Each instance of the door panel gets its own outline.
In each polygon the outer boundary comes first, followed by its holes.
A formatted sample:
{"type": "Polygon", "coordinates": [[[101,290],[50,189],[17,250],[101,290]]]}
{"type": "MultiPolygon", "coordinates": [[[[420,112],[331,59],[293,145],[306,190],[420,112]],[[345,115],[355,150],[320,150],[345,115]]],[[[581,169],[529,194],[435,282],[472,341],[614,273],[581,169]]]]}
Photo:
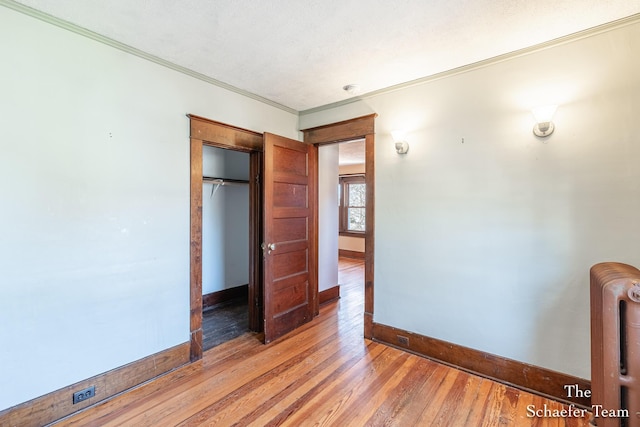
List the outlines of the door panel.
{"type": "Polygon", "coordinates": [[[307,184],[299,184],[278,182],[274,182],[274,192],[273,203],[275,207],[290,208],[296,207],[299,208],[306,208],[308,203],[307,184]]]}
{"type": "Polygon", "coordinates": [[[278,251],[273,251],[272,256],[273,270],[273,277],[274,281],[280,280],[293,275],[299,275],[302,273],[308,273],[308,252],[307,248],[302,248],[302,249],[284,253],[275,253],[278,251]]]}
{"type": "Polygon", "coordinates": [[[284,219],[273,219],[273,237],[275,241],[283,241],[306,240],[308,237],[307,228],[308,230],[307,218],[288,218],[284,219]]]}
{"type": "Polygon", "coordinates": [[[273,301],[276,311],[282,312],[286,310],[289,305],[298,306],[305,304],[308,297],[307,292],[307,277],[298,277],[294,276],[277,281],[274,285],[273,301]]]}
{"type": "MultiPolygon", "coordinates": [[[[299,176],[306,176],[308,167],[307,153],[299,151],[296,148],[292,149],[288,147],[280,146],[274,146],[273,153],[279,160],[278,170],[274,170],[275,173],[280,172],[287,173],[299,176]]],[[[299,144],[301,142],[297,141],[295,142],[299,144]]]]}
{"type": "Polygon", "coordinates": [[[264,190],[265,194],[263,255],[264,263],[264,322],[265,342],[269,342],[307,322],[313,317],[316,294],[314,255],[315,251],[314,229],[315,207],[314,200],[316,180],[315,161],[315,147],[301,142],[271,134],[265,133],[264,154],[264,190]]]}

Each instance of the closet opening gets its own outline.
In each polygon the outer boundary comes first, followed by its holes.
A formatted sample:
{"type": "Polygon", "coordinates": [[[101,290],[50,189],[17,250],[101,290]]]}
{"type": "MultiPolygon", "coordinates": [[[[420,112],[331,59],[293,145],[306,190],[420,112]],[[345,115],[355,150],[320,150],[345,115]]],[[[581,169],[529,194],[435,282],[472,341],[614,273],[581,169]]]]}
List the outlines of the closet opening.
{"type": "Polygon", "coordinates": [[[202,153],[202,303],[202,346],[205,351],[250,331],[249,318],[249,287],[251,270],[250,259],[250,153],[204,145],[202,153]]]}

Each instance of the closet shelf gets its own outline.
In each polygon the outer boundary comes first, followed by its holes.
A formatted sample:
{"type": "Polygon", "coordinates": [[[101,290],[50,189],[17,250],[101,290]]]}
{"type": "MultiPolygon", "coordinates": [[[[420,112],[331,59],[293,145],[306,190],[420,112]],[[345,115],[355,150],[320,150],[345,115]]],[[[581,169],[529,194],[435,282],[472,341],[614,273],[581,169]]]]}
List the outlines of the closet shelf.
{"type": "Polygon", "coordinates": [[[212,177],[203,176],[203,183],[205,182],[214,184],[211,191],[210,198],[212,198],[221,186],[236,185],[248,185],[250,181],[246,180],[230,179],[226,178],[212,177]]]}

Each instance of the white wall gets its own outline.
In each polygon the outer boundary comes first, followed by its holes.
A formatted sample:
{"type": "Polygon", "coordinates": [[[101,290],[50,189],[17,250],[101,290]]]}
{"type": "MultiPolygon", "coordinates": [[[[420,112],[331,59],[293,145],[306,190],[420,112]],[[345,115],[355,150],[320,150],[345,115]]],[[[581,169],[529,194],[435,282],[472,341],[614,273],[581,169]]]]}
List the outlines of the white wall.
{"type": "Polygon", "coordinates": [[[0,410],[189,340],[189,122],[185,114],[192,113],[257,131],[267,131],[297,139],[297,116],[182,74],[0,6],[2,66],[0,70],[0,246],[0,379],[0,410]]]}
{"type": "Polygon", "coordinates": [[[318,288],[320,292],[338,285],[338,234],[339,228],[338,221],[339,217],[338,208],[338,144],[319,146],[318,153],[318,249],[318,288]]]}
{"type": "Polygon", "coordinates": [[[344,250],[358,252],[365,252],[365,237],[339,236],[338,242],[339,246],[339,249],[344,250]]]}
{"type": "MultiPolygon", "coordinates": [[[[225,238],[225,288],[229,288],[248,284],[249,280],[249,192],[250,186],[246,185],[229,186],[219,191],[225,191],[225,220],[226,224],[224,232],[225,238]]],[[[249,154],[235,151],[225,150],[225,178],[249,180],[249,154]]]]}
{"type": "Polygon", "coordinates": [[[637,243],[640,239],[640,142],[640,22],[596,35],[459,74],[372,97],[334,109],[301,116],[301,129],[376,112],[375,280],[374,321],[589,379],[589,267],[601,261],[618,261],[640,266],[637,243]],[[532,135],[531,107],[558,103],[555,134],[543,141],[532,135]],[[408,155],[396,155],[389,131],[404,127],[410,147],[408,155]]]}
{"type": "MultiPolygon", "coordinates": [[[[230,185],[218,186],[206,181],[203,185],[202,236],[202,292],[206,294],[247,284],[249,277],[249,185],[230,185]]],[[[203,146],[203,176],[245,180],[249,180],[249,154],[212,147],[203,146]]]]}

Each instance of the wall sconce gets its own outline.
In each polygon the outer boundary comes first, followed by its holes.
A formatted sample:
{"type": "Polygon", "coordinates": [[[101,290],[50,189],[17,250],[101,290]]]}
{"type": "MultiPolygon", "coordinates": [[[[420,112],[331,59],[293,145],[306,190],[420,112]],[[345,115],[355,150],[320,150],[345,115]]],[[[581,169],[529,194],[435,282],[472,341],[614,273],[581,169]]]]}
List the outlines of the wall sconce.
{"type": "Polygon", "coordinates": [[[409,144],[405,140],[405,131],[396,130],[391,132],[393,138],[395,142],[395,149],[398,154],[406,154],[409,148],[409,144]]]}
{"type": "Polygon", "coordinates": [[[557,109],[557,105],[551,105],[534,108],[532,112],[535,119],[536,123],[533,128],[533,132],[536,136],[541,137],[546,137],[553,133],[555,127],[552,119],[557,109]]]}

